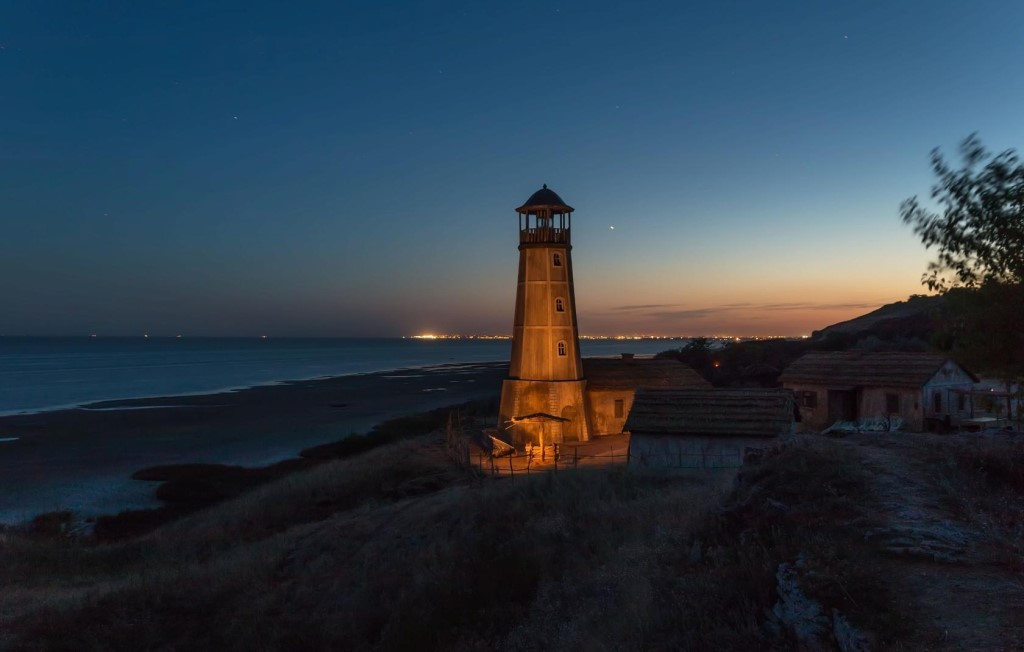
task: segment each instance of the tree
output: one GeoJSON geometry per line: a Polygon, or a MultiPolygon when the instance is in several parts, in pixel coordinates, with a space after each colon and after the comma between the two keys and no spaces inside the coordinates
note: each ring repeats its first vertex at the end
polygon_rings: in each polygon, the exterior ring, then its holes
{"type": "Polygon", "coordinates": [[[903,222],[912,226],[927,248],[938,247],[938,258],[930,264],[921,281],[932,290],[944,290],[957,285],[976,287],[987,281],[1015,284],[1024,283],[1024,166],[1013,149],[994,156],[986,150],[975,133],[959,146],[964,167],[956,171],[948,165],[938,148],[931,151],[931,166],[938,180],[931,190],[931,198],[941,206],[941,214],[924,207],[915,196],[901,203],[900,211],[903,222]]]}
{"type": "Polygon", "coordinates": [[[903,222],[912,226],[927,248],[936,247],[939,253],[921,279],[930,289],[945,292],[952,314],[954,339],[952,351],[971,366],[1002,378],[1008,387],[1024,380],[1024,166],[1013,149],[994,156],[986,150],[975,133],[961,143],[962,169],[956,170],[949,166],[938,149],[931,151],[931,166],[938,180],[931,190],[931,199],[941,207],[941,213],[926,208],[914,197],[902,202],[900,211],[903,222]]]}

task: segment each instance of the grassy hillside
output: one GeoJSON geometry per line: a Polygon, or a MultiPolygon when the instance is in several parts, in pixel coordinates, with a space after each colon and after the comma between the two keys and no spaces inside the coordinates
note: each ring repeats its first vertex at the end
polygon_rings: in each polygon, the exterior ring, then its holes
{"type": "Polygon", "coordinates": [[[657,357],[677,359],[688,365],[717,387],[778,387],[780,372],[808,351],[866,350],[871,351],[904,351],[949,350],[952,344],[946,298],[942,296],[912,296],[906,301],[889,304],[862,316],[815,331],[811,338],[797,340],[777,339],[730,342],[720,349],[710,349],[706,340],[698,338],[683,348],[660,352],[657,357]]]}
{"type": "MultiPolygon", "coordinates": [[[[735,490],[715,491],[707,481],[630,473],[619,467],[505,479],[475,478],[449,463],[438,436],[403,441],[287,476],[128,541],[105,543],[9,531],[0,537],[0,646],[12,649],[512,649],[788,649],[815,640],[833,646],[837,636],[865,637],[881,647],[915,649],[944,640],[918,599],[903,592],[903,553],[892,556],[886,537],[865,537],[866,532],[885,530],[886,502],[870,463],[855,444],[804,438],[745,465],[735,490]]],[[[1004,463],[993,476],[980,458],[945,455],[929,445],[921,448],[951,461],[951,469],[1009,492],[1019,490],[1019,467],[1004,463]]],[[[949,573],[941,561],[916,562],[949,573]]],[[[1000,549],[1012,558],[1020,549],[1000,549]]]]}
{"type": "Polygon", "coordinates": [[[871,312],[853,319],[828,326],[813,334],[814,339],[822,339],[827,337],[831,334],[855,335],[863,332],[875,330],[886,330],[887,322],[894,326],[903,325],[912,326],[922,321],[928,323],[930,317],[944,306],[944,297],[937,295],[930,296],[920,295],[910,296],[907,300],[887,304],[871,312]]]}

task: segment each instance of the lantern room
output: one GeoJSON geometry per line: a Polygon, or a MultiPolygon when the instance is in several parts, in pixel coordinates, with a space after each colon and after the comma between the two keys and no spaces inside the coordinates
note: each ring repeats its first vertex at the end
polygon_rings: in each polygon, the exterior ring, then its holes
{"type": "Polygon", "coordinates": [[[545,184],[542,188],[531,195],[525,204],[516,209],[519,216],[521,244],[551,243],[569,245],[571,214],[574,209],[566,204],[558,195],[545,184]]]}

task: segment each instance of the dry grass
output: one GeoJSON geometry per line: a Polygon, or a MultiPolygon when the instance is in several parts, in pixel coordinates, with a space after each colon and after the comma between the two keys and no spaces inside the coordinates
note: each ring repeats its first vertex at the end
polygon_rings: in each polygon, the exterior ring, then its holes
{"type": "Polygon", "coordinates": [[[888,627],[876,614],[886,608],[884,588],[856,544],[858,519],[864,519],[864,482],[854,461],[832,442],[804,443],[776,451],[745,470],[741,487],[727,496],[691,480],[607,468],[471,483],[448,463],[434,438],[406,441],[295,474],[161,528],[131,543],[101,544],[7,534],[0,545],[0,627],[12,649],[512,649],[753,649],[790,643],[764,626],[766,613],[776,599],[774,575],[779,563],[804,553],[813,572],[806,588],[828,607],[839,606],[858,624],[888,627]]]}
{"type": "Polygon", "coordinates": [[[944,499],[961,517],[975,525],[983,533],[994,560],[1002,564],[1015,575],[1017,581],[1024,588],[1024,440],[1010,436],[997,435],[988,437],[976,436],[966,440],[955,439],[935,448],[931,456],[934,482],[944,490],[944,499]]]}

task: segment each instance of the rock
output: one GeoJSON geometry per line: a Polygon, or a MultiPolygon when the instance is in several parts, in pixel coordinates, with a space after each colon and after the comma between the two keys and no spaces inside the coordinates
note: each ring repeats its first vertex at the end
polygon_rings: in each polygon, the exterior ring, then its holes
{"type": "Polygon", "coordinates": [[[779,501],[770,497],[766,501],[766,506],[785,512],[789,510],[788,506],[780,501],[779,501]]]}
{"type": "Polygon", "coordinates": [[[781,563],[776,574],[778,601],[772,609],[771,616],[781,628],[795,638],[798,649],[807,652],[814,652],[834,649],[831,639],[829,618],[824,614],[822,607],[817,601],[805,595],[799,587],[798,580],[804,560],[800,558],[794,563],[781,563]]]}
{"type": "Polygon", "coordinates": [[[833,609],[833,635],[840,651],[843,652],[869,652],[872,648],[869,638],[853,626],[842,616],[838,609],[833,609]]]}
{"type": "Polygon", "coordinates": [[[919,525],[898,525],[885,528],[872,529],[865,533],[865,539],[876,538],[881,542],[885,551],[897,555],[919,557],[938,562],[957,563],[963,559],[969,545],[969,537],[965,532],[949,523],[929,522],[921,517],[919,525]]]}

